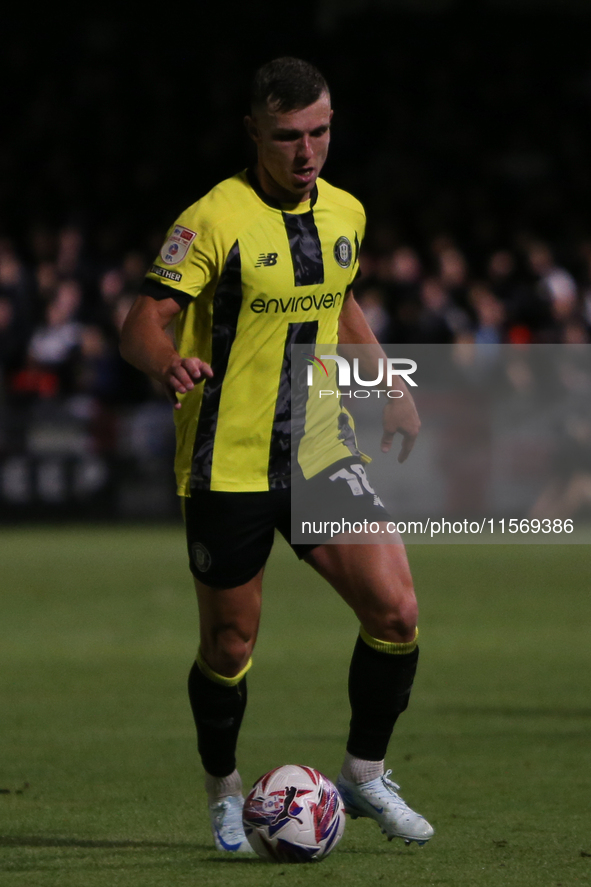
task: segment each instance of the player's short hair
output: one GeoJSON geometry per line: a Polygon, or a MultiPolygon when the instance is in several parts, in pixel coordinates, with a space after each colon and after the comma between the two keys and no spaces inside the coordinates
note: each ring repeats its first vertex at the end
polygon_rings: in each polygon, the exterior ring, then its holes
{"type": "Polygon", "coordinates": [[[251,91],[251,109],[269,106],[273,111],[285,112],[305,108],[317,101],[323,93],[331,94],[326,80],[315,66],[301,59],[290,57],[283,57],[271,61],[260,67],[254,75],[251,91]]]}

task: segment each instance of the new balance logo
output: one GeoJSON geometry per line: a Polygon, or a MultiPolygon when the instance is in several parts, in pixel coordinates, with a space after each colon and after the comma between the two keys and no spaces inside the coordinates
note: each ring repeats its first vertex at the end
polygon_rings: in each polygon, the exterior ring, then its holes
{"type": "Polygon", "coordinates": [[[278,253],[271,253],[263,254],[263,253],[259,255],[258,260],[255,267],[266,266],[273,266],[277,264],[278,253]]]}

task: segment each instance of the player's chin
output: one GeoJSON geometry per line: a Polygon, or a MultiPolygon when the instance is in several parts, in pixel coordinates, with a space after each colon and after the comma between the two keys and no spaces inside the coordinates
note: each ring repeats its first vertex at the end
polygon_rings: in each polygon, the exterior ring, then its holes
{"type": "Polygon", "coordinates": [[[292,173],[292,185],[296,193],[305,193],[310,191],[314,188],[319,173],[315,170],[311,170],[304,173],[292,173]]]}

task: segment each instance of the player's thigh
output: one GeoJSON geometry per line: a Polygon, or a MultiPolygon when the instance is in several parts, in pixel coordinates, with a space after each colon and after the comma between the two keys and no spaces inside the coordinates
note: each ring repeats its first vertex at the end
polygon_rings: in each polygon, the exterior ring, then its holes
{"type": "Polygon", "coordinates": [[[270,492],[221,492],[205,490],[195,492],[185,500],[184,512],[190,569],[195,579],[205,586],[226,589],[245,585],[257,576],[266,563],[273,545],[275,521],[275,499],[270,492]]]}
{"type": "Polygon", "coordinates": [[[246,666],[256,643],[260,620],[262,596],[262,580],[264,568],[261,568],[258,574],[247,582],[239,586],[227,588],[211,587],[196,579],[195,583],[199,612],[201,653],[210,667],[216,672],[228,676],[238,673],[246,666]]]}
{"type": "Polygon", "coordinates": [[[354,611],[365,629],[372,636],[395,642],[405,642],[413,640],[418,616],[418,610],[410,568],[404,545],[401,540],[397,543],[387,544],[364,543],[350,544],[337,542],[320,545],[310,551],[304,558],[318,573],[324,577],[354,611]]]}

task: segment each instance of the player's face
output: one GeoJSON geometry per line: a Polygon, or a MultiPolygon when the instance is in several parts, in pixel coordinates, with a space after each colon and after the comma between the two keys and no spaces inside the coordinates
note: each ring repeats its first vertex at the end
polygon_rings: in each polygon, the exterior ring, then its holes
{"type": "Polygon", "coordinates": [[[330,105],[330,96],[324,92],[317,101],[305,108],[285,112],[273,111],[267,107],[259,110],[251,117],[245,119],[250,134],[257,146],[258,158],[257,170],[263,191],[284,202],[300,202],[308,199],[326,159],[330,138],[330,124],[333,112],[330,105]]]}

